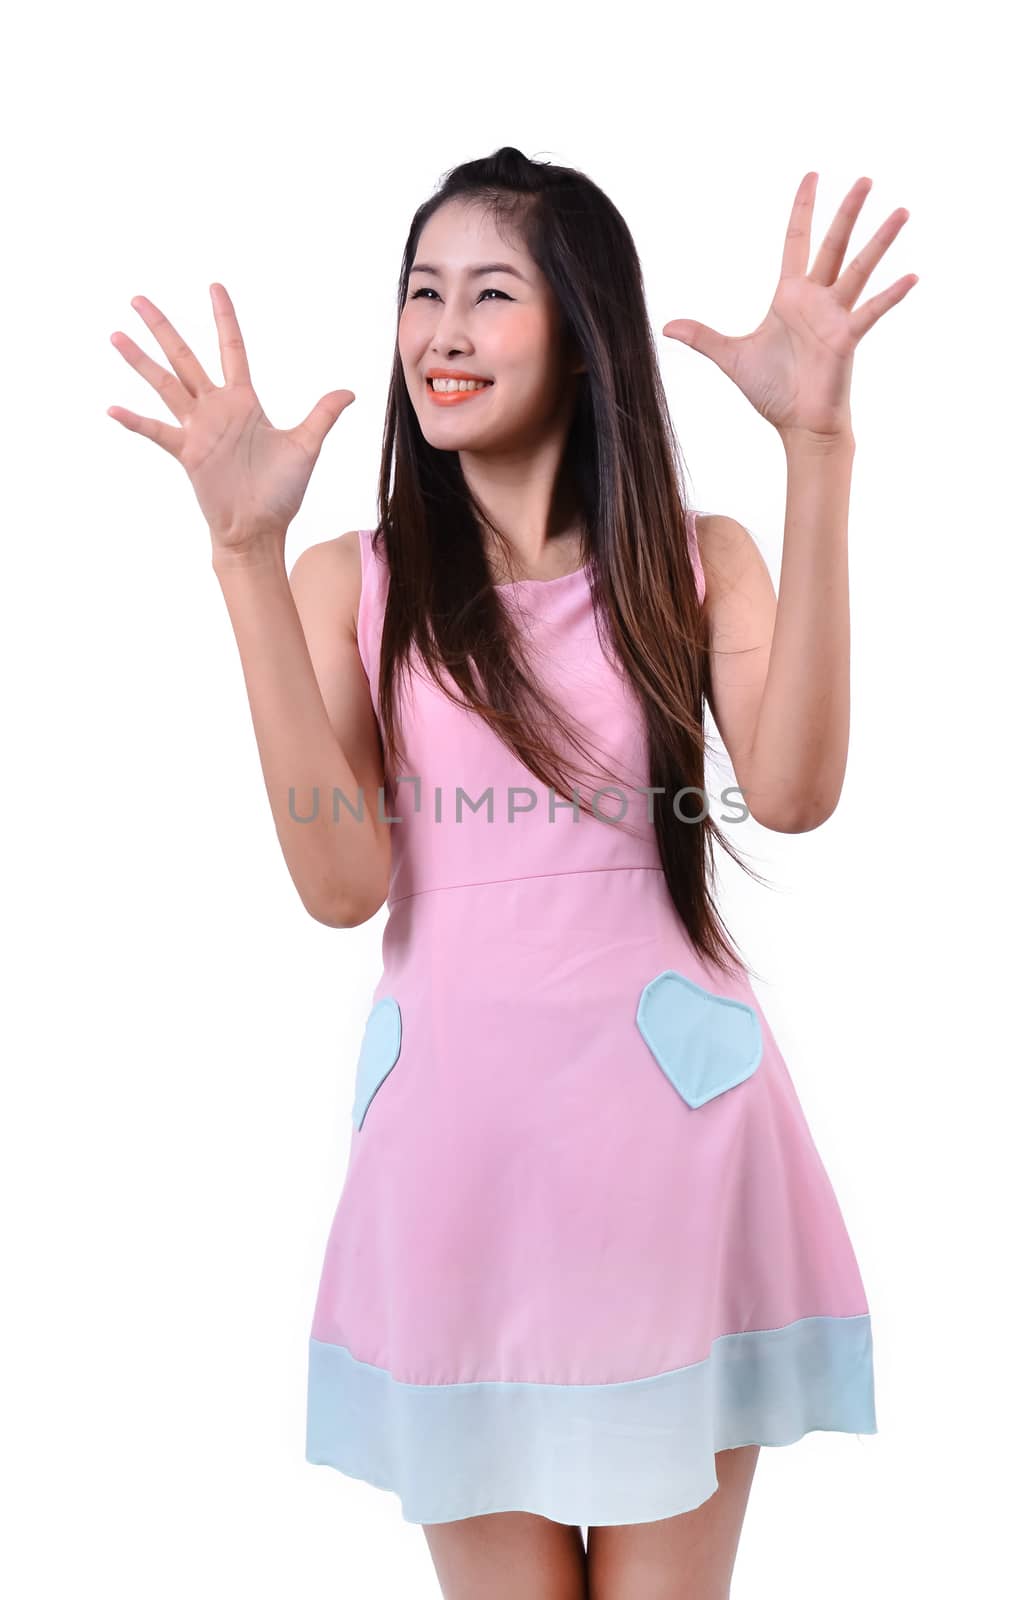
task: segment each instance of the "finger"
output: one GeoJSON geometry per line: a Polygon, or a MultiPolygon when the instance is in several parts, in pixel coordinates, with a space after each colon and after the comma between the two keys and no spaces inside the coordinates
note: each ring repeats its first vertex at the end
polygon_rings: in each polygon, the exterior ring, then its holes
{"type": "Polygon", "coordinates": [[[111,335],[111,342],[128,363],[155,389],[175,417],[181,422],[191,409],[193,398],[173,375],[154,361],[128,336],[119,331],[111,335]]]}
{"type": "Polygon", "coordinates": [[[663,333],[689,345],[710,359],[731,377],[732,355],[735,347],[740,341],[736,338],[725,336],[706,325],[691,319],[677,319],[663,327],[663,333]]]}
{"type": "Polygon", "coordinates": [[[809,254],[811,221],[818,176],[817,172],[808,172],[802,180],[796,194],[787,230],[782,260],[781,278],[806,275],[809,254]]]}
{"type": "Polygon", "coordinates": [[[852,314],[851,325],[857,340],[860,340],[885,312],[905,296],[918,280],[918,274],[909,274],[865,303],[852,314]]]}
{"type": "Polygon", "coordinates": [[[872,271],[911,214],[905,208],[898,208],[883,224],[850,264],[836,285],[835,294],[841,304],[848,308],[852,307],[865,286],[872,271]]]}
{"type": "Polygon", "coordinates": [[[331,392],[320,399],[305,419],[292,430],[292,434],[310,453],[318,454],[329,431],[343,411],[356,399],[352,391],[342,390],[331,392]]]}
{"type": "Polygon", "coordinates": [[[812,281],[829,286],[835,282],[848,246],[856,219],[872,185],[872,179],[862,177],[857,180],[842,203],[826,235],[810,274],[812,281]]]}
{"type": "Polygon", "coordinates": [[[250,373],[244,343],[231,299],[223,285],[217,283],[209,285],[218,333],[223,375],[227,385],[251,385],[250,373]]]}
{"type": "Polygon", "coordinates": [[[131,303],[151,330],[186,389],[193,396],[212,390],[215,386],[192,351],[164,314],[144,296],[136,296],[131,303]]]}
{"type": "Polygon", "coordinates": [[[119,407],[109,407],[107,413],[129,430],[150,438],[178,460],[179,456],[179,442],[182,437],[182,431],[159,421],[143,417],[119,407]]]}

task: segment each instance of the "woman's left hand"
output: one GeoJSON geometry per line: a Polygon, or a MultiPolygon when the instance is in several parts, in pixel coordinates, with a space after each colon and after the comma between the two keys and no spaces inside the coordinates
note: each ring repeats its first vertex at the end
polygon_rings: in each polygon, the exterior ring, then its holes
{"type": "Polygon", "coordinates": [[[761,326],[745,337],[727,337],[701,323],[683,318],[666,324],[663,331],[713,360],[736,384],[764,418],[782,434],[799,433],[826,440],[850,435],[850,385],[854,350],[865,333],[919,281],[911,273],[852,310],[871,273],[908,218],[907,209],[896,209],[838,278],[855,221],[871,187],[871,179],[861,178],[854,184],[838,210],[812,269],[808,274],[811,223],[818,173],[808,172],[797,190],[787,231],[780,279],[770,308],[761,326]]]}

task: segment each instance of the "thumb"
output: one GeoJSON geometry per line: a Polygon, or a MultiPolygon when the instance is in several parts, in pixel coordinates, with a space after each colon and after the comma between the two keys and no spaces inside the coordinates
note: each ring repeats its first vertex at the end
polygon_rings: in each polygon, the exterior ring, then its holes
{"type": "Polygon", "coordinates": [[[318,401],[304,420],[292,432],[315,454],[320,450],[328,433],[344,410],[356,398],[351,390],[330,391],[318,401]]]}
{"type": "Polygon", "coordinates": [[[678,319],[666,325],[662,330],[664,334],[690,346],[713,361],[725,372],[727,367],[732,340],[706,325],[690,319],[678,319]]]}

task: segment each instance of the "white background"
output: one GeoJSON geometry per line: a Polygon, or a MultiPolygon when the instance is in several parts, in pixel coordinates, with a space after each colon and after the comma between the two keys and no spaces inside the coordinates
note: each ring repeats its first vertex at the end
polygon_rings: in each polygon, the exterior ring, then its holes
{"type": "Polygon", "coordinates": [[[401,252],[411,215],[449,167],[504,145],[585,170],[618,205],[638,242],[665,381],[699,509],[736,516],[757,538],[778,586],[786,467],[779,439],[718,368],[659,329],[681,315],[739,334],[758,324],[774,291],[790,205],[805,171],[820,172],[812,253],[852,181],[872,177],[854,249],[900,204],[912,212],[867,293],[913,270],[921,281],[867,336],[855,359],[852,517],[853,728],[844,799],[825,827],[799,837],[732,828],[772,890],[724,864],[722,909],[764,982],[758,990],[840,1199],[873,1314],[879,1434],[817,1435],[761,1454],[736,1565],[733,1598],[999,1593],[1022,1564],[1012,1525],[1025,1431],[1023,1321],[1025,1087],[1022,765],[1025,611],[1023,174],[1015,168],[1020,69],[1002,7],[985,3],[953,25],[936,6],[559,7],[497,4],[83,6],[19,12],[5,60],[4,467],[8,983],[2,1128],[4,1587],[22,1600],[96,1590],[120,1598],[438,1595],[423,1535],[389,1494],[304,1462],[306,1343],[325,1241],[347,1162],[354,1071],[386,913],[356,931],[329,931],[304,913],[280,855],[261,776],[241,669],[201,515],[179,464],[106,414],[111,403],[170,419],[108,340],[117,328],[163,359],[129,299],[149,295],[220,377],[208,283],[222,280],[235,300],[257,389],[274,423],[292,426],[327,389],[350,387],[358,398],[329,435],[286,553],[372,522],[401,252]]]}

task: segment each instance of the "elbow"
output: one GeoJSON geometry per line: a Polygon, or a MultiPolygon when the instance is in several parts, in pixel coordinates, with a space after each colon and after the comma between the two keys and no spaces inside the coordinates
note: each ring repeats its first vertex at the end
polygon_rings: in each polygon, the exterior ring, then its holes
{"type": "Polygon", "coordinates": [[[760,825],[774,832],[786,834],[799,834],[813,831],[824,824],[834,812],[838,803],[838,797],[831,801],[822,802],[808,798],[789,805],[782,804],[766,807],[750,808],[750,814],[760,825]]]}
{"type": "Polygon", "coordinates": [[[824,824],[833,814],[841,797],[844,773],[842,769],[824,770],[783,775],[776,771],[770,774],[755,765],[749,756],[743,764],[747,780],[741,789],[750,816],[768,830],[785,834],[797,834],[813,831],[824,824]]]}
{"type": "Polygon", "coordinates": [[[341,902],[325,900],[302,894],[300,897],[305,910],[311,918],[323,926],[335,929],[347,928],[354,925],[350,908],[341,902]]]}
{"type": "Polygon", "coordinates": [[[352,929],[362,925],[376,915],[387,899],[390,879],[389,870],[382,870],[371,885],[351,886],[346,892],[330,897],[322,894],[304,899],[305,908],[314,919],[323,925],[335,929],[352,929]]]}
{"type": "Polygon", "coordinates": [[[385,900],[384,896],[373,904],[352,900],[336,901],[329,903],[313,903],[305,902],[305,908],[314,919],[324,926],[334,929],[352,929],[360,926],[372,918],[381,907],[385,900]]]}
{"type": "Polygon", "coordinates": [[[338,871],[322,877],[316,884],[296,885],[308,914],[322,925],[335,929],[353,929],[371,920],[387,901],[392,873],[392,851],[369,851],[344,883],[340,883],[338,871]]]}
{"type": "Polygon", "coordinates": [[[386,893],[384,890],[381,894],[377,894],[369,900],[361,902],[353,902],[348,910],[347,919],[339,925],[350,928],[355,928],[372,919],[382,907],[386,900],[386,893]]]}
{"type": "Polygon", "coordinates": [[[348,906],[333,903],[325,906],[305,905],[309,915],[323,926],[333,929],[351,928],[359,925],[359,921],[348,906]]]}

